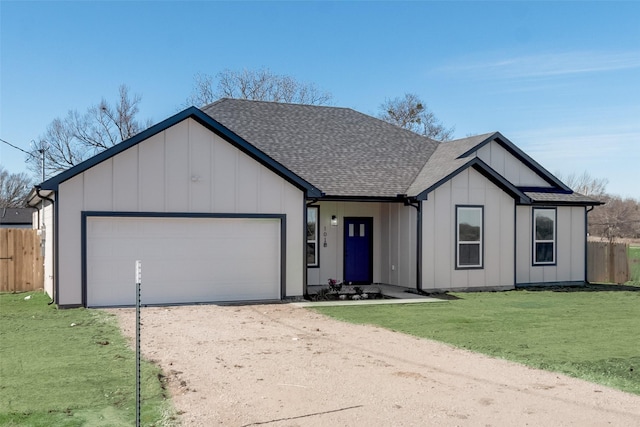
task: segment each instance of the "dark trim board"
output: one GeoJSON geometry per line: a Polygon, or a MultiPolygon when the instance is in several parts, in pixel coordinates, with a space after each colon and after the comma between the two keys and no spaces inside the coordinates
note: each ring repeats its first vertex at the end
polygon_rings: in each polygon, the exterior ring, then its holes
{"type": "Polygon", "coordinates": [[[456,204],[454,208],[455,210],[455,237],[454,260],[454,270],[484,270],[485,254],[485,206],[483,205],[460,204],[456,204]],[[477,208],[481,210],[481,218],[482,222],[481,225],[480,256],[481,262],[479,266],[458,266],[459,258],[459,235],[458,218],[459,208],[477,208]]]}
{"type": "MultiPolygon", "coordinates": [[[[123,212],[101,211],[81,211],[81,292],[82,306],[87,308],[87,221],[89,217],[112,218],[183,218],[234,219],[278,219],[280,222],[280,300],[284,299],[286,295],[286,214],[264,214],[242,213],[191,213],[169,212],[123,212]]],[[[200,304],[201,302],[193,302],[200,304]]]]}
{"type": "Polygon", "coordinates": [[[322,192],[311,184],[291,171],[239,136],[197,108],[192,106],[124,141],[41,183],[39,188],[57,191],[59,184],[120,153],[187,119],[192,119],[222,138],[238,149],[300,189],[306,192],[309,197],[317,197],[322,196],[322,192]]]}
{"type": "MultiPolygon", "coordinates": [[[[54,281],[53,286],[53,293],[54,291],[53,299],[55,304],[59,306],[59,260],[59,205],[58,201],[54,199],[53,206],[53,217],[54,241],[52,245],[53,251],[53,265],[52,263],[53,273],[52,271],[54,281]]],[[[44,216],[44,210],[43,213],[44,216]]]]}
{"type": "Polygon", "coordinates": [[[539,206],[535,206],[531,208],[531,225],[530,229],[531,245],[531,260],[530,258],[531,267],[542,267],[557,266],[559,253],[558,248],[558,211],[556,206],[541,205],[539,206]],[[535,210],[554,210],[554,263],[535,263],[536,255],[536,251],[535,226],[536,228],[535,219],[535,210]]]}

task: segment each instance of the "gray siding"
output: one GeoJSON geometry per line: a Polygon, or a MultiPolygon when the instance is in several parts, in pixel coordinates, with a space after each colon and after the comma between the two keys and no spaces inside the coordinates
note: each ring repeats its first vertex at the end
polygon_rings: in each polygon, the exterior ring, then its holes
{"type": "Polygon", "coordinates": [[[516,241],[518,257],[516,267],[517,274],[516,279],[516,284],[532,284],[539,283],[585,281],[585,251],[586,245],[585,222],[585,208],[561,206],[556,208],[556,229],[557,233],[556,250],[556,265],[549,265],[545,266],[533,265],[533,239],[532,206],[517,206],[517,230],[516,241]]]}
{"type": "Polygon", "coordinates": [[[534,187],[552,187],[547,182],[538,175],[529,167],[516,158],[501,146],[498,142],[493,141],[484,146],[476,152],[476,155],[493,169],[513,184],[517,186],[534,187]]]}
{"type": "Polygon", "coordinates": [[[514,286],[514,215],[515,203],[513,199],[474,169],[466,169],[428,195],[428,199],[423,203],[422,286],[424,290],[484,288],[509,288],[514,286]],[[456,214],[456,205],[476,205],[484,207],[484,264],[482,269],[457,269],[455,264],[456,238],[455,222],[456,214]]]}

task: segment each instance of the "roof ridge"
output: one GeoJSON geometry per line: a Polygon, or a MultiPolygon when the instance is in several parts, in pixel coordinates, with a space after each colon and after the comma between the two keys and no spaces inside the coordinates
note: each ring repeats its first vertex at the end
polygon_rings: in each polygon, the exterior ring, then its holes
{"type": "Polygon", "coordinates": [[[202,107],[202,110],[206,108],[225,101],[238,102],[253,103],[257,104],[258,103],[273,105],[287,106],[302,107],[323,108],[340,109],[345,109],[352,110],[348,107],[341,107],[329,105],[323,105],[289,102],[273,101],[242,98],[224,97],[202,107]]]}

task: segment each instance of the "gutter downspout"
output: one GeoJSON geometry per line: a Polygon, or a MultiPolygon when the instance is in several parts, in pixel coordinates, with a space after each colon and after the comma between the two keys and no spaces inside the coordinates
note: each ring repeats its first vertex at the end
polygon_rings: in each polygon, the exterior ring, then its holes
{"type": "MultiPolygon", "coordinates": [[[[46,200],[50,202],[53,208],[54,203],[54,199],[47,196],[45,196],[40,193],[42,189],[40,186],[34,186],[37,195],[43,200],[42,207],[42,223],[44,229],[44,201],[46,200]]],[[[48,305],[52,305],[55,302],[57,294],[57,282],[56,280],[52,289],[53,295],[48,305]]],[[[43,263],[44,259],[45,251],[43,246],[43,263]]],[[[52,263],[52,268],[55,269],[55,263],[52,263]]],[[[46,243],[46,233],[45,235],[45,245],[46,243]]],[[[53,275],[55,281],[55,271],[53,275]]],[[[43,270],[44,272],[44,267],[43,270]]]]}
{"type": "Polygon", "coordinates": [[[422,269],[422,255],[421,257],[422,249],[422,214],[421,216],[422,208],[421,210],[422,205],[420,201],[415,199],[404,197],[404,205],[414,207],[417,212],[417,217],[416,226],[417,230],[416,265],[416,289],[418,292],[422,292],[422,277],[421,273],[422,269]]]}
{"type": "Polygon", "coordinates": [[[588,214],[596,207],[594,206],[589,207],[591,208],[585,209],[585,232],[584,234],[585,238],[585,242],[584,265],[584,279],[585,283],[589,284],[588,279],[588,256],[587,252],[588,248],[588,214]]]}

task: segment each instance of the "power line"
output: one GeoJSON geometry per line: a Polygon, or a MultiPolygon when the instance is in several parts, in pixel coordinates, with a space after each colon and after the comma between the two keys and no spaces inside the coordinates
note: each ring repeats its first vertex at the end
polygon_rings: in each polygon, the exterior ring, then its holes
{"type": "Polygon", "coordinates": [[[12,144],[7,141],[0,138],[0,142],[2,142],[14,148],[23,152],[28,155],[33,156],[31,157],[36,157],[34,154],[12,144]]]}
{"type": "MultiPolygon", "coordinates": [[[[34,150],[41,154],[42,174],[42,181],[45,181],[46,177],[45,172],[45,148],[41,148],[36,150],[34,150]]],[[[37,160],[40,160],[36,155],[12,144],[5,140],[0,138],[0,142],[2,142],[24,153],[37,160]]]]}

